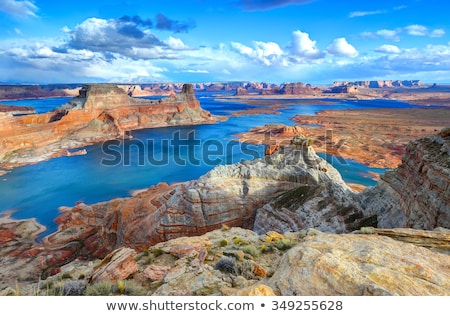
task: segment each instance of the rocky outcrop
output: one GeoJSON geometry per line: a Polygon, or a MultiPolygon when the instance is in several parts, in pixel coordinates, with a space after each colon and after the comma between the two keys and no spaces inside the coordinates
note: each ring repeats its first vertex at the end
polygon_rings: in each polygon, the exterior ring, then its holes
{"type": "MultiPolygon", "coordinates": [[[[2,273],[11,273],[15,268],[21,279],[0,279],[0,293],[12,295],[100,295],[155,295],[164,296],[237,295],[241,296],[254,295],[304,295],[309,296],[322,295],[409,295],[422,296],[450,295],[450,286],[448,241],[450,237],[449,231],[431,231],[396,229],[384,230],[364,228],[351,234],[323,233],[313,229],[283,235],[273,232],[260,235],[247,229],[223,227],[200,236],[178,238],[156,244],[136,254],[133,249],[119,248],[99,262],[75,260],[62,266],[56,275],[41,280],[37,279],[38,270],[33,270],[35,274],[9,259],[7,263],[2,255],[0,265],[2,273]],[[446,246],[447,253],[433,246],[446,246]],[[78,291],[65,291],[74,288],[78,291]]],[[[26,262],[33,267],[37,261],[30,256],[26,262]]]]}
{"type": "Polygon", "coordinates": [[[450,228],[450,135],[448,128],[436,135],[432,135],[412,142],[407,146],[401,165],[396,169],[386,172],[375,187],[367,190],[360,195],[361,204],[367,215],[377,215],[379,227],[387,228],[400,227],[408,227],[422,229],[432,229],[436,227],[450,228]]]}
{"type": "Polygon", "coordinates": [[[17,117],[5,117],[0,120],[0,162],[5,166],[13,166],[40,161],[55,156],[65,155],[68,149],[82,146],[93,142],[125,136],[128,131],[137,129],[170,126],[182,124],[186,125],[217,122],[217,118],[201,108],[191,85],[184,85],[180,93],[161,100],[148,100],[129,97],[125,91],[112,84],[95,84],[84,86],[77,96],[56,110],[42,114],[28,115],[17,117]]]}
{"type": "MultiPolygon", "coordinates": [[[[304,139],[300,139],[282,152],[267,157],[235,164],[218,166],[197,180],[169,186],[162,184],[140,193],[131,198],[117,199],[107,202],[91,205],[79,204],[71,208],[62,208],[62,215],[57,219],[59,231],[45,238],[44,242],[50,244],[65,244],[78,240],[82,240],[79,253],[85,256],[101,256],[120,246],[128,246],[141,249],[155,243],[183,236],[199,235],[225,225],[253,228],[257,209],[263,206],[272,199],[289,190],[302,190],[319,193],[321,186],[333,186],[339,199],[351,193],[338,172],[324,160],[317,156],[312,148],[306,144],[304,139]]],[[[334,197],[327,197],[321,205],[329,203],[334,197]]]]}
{"type": "Polygon", "coordinates": [[[115,282],[126,279],[131,275],[138,271],[138,265],[135,260],[136,253],[135,250],[128,248],[118,248],[109,254],[97,265],[93,271],[91,278],[91,282],[99,282],[106,281],[115,282]]]}
{"type": "Polygon", "coordinates": [[[387,237],[372,235],[348,234],[340,235],[319,233],[310,231],[307,237],[284,255],[274,274],[267,282],[275,292],[286,296],[297,295],[304,296],[327,295],[335,296],[344,295],[358,296],[365,295],[412,295],[416,296],[433,295],[450,295],[450,256],[433,252],[425,248],[394,240],[387,237]]]}
{"type": "Polygon", "coordinates": [[[301,82],[297,82],[295,83],[285,83],[281,85],[278,94],[296,95],[307,94],[313,94],[318,93],[319,95],[322,91],[319,88],[313,87],[309,84],[306,84],[301,82]]]}
{"type": "MultiPolygon", "coordinates": [[[[0,115],[11,115],[9,116],[19,115],[34,114],[36,113],[34,108],[30,107],[20,106],[13,106],[0,104],[0,115]]],[[[1,121],[1,116],[0,119],[1,121]]]]}

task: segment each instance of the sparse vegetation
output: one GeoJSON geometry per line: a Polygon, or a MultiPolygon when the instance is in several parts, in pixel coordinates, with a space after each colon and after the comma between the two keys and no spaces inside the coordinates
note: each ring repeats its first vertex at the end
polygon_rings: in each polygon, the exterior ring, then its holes
{"type": "Polygon", "coordinates": [[[282,251],[287,250],[293,247],[296,243],[296,242],[290,239],[284,238],[286,239],[280,239],[276,244],[276,248],[282,251]]]}
{"type": "Polygon", "coordinates": [[[111,283],[107,281],[102,281],[104,282],[95,283],[90,285],[86,288],[85,295],[88,296],[108,296],[112,294],[112,285],[111,283]]]}
{"type": "Polygon", "coordinates": [[[249,245],[250,243],[248,241],[244,240],[239,237],[235,236],[233,236],[233,244],[242,246],[245,245],[249,245]]]}
{"type": "Polygon", "coordinates": [[[257,248],[253,245],[247,245],[243,247],[242,246],[242,251],[254,257],[254,258],[258,257],[260,253],[259,252],[257,248]]]}
{"type": "Polygon", "coordinates": [[[164,254],[164,251],[163,250],[159,248],[155,248],[153,251],[153,253],[154,257],[158,257],[164,254]]]}
{"type": "Polygon", "coordinates": [[[232,273],[236,274],[237,271],[236,266],[236,260],[233,258],[227,256],[223,256],[217,261],[215,265],[215,269],[221,271],[221,272],[232,273]]]}
{"type": "Polygon", "coordinates": [[[134,281],[130,280],[119,280],[115,283],[117,284],[112,285],[111,290],[112,294],[124,295],[131,296],[141,296],[146,294],[146,290],[139,284],[134,281]]]}

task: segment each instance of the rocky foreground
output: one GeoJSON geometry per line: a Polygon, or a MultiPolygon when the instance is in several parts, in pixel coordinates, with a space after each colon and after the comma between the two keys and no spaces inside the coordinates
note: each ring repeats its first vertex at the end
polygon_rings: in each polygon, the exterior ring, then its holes
{"type": "Polygon", "coordinates": [[[80,204],[73,207],[64,207],[58,220],[59,229],[39,243],[33,241],[43,228],[33,220],[14,221],[4,217],[0,222],[0,290],[7,294],[48,295],[107,295],[111,294],[166,295],[450,295],[450,131],[446,128],[439,133],[409,143],[401,166],[382,177],[378,185],[357,194],[348,187],[334,168],[314,153],[310,140],[300,135],[293,137],[291,144],[261,159],[217,167],[197,180],[174,185],[160,184],[129,198],[121,198],[91,205],[80,204]]]}
{"type": "Polygon", "coordinates": [[[181,92],[159,100],[149,100],[130,97],[125,90],[111,84],[90,84],[79,90],[79,95],[59,108],[47,113],[18,116],[0,112],[0,167],[10,168],[26,164],[38,162],[49,158],[68,154],[69,149],[85,146],[91,143],[121,137],[127,137],[127,132],[138,129],[179,125],[215,123],[219,118],[202,109],[199,102],[195,96],[192,85],[187,84],[183,86],[181,92]]]}

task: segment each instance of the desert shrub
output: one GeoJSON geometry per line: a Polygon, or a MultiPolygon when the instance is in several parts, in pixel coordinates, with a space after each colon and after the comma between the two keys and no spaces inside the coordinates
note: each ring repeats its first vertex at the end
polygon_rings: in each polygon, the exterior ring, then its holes
{"type": "Polygon", "coordinates": [[[221,247],[224,247],[228,245],[228,241],[226,239],[222,239],[219,243],[221,247]]]}
{"type": "Polygon", "coordinates": [[[221,271],[221,272],[232,273],[236,273],[236,260],[233,258],[227,256],[223,256],[217,261],[215,265],[215,269],[221,271]]]}
{"type": "Polygon", "coordinates": [[[111,283],[107,281],[102,281],[104,282],[95,283],[87,287],[85,293],[86,296],[108,296],[112,294],[112,285],[111,283]]]}
{"type": "Polygon", "coordinates": [[[164,251],[163,250],[159,248],[155,248],[153,251],[153,255],[156,257],[160,256],[164,254],[164,251]]]}
{"type": "Polygon", "coordinates": [[[76,280],[71,280],[64,283],[62,289],[62,295],[67,296],[79,296],[83,295],[86,288],[84,281],[76,280]]]}
{"type": "Polygon", "coordinates": [[[259,256],[259,252],[257,248],[253,245],[247,245],[243,247],[242,246],[242,251],[248,254],[249,254],[254,257],[258,257],[259,256]]]}
{"type": "Polygon", "coordinates": [[[249,242],[245,240],[242,239],[242,238],[235,236],[233,238],[233,243],[236,245],[249,245],[249,242]]]}
{"type": "Polygon", "coordinates": [[[145,295],[145,289],[139,284],[131,280],[118,280],[116,284],[112,285],[111,290],[112,293],[115,294],[131,296],[141,296],[145,295]]]}
{"type": "Polygon", "coordinates": [[[295,242],[290,239],[288,239],[284,238],[279,240],[276,245],[277,249],[282,250],[287,250],[291,248],[295,245],[295,242]]]}

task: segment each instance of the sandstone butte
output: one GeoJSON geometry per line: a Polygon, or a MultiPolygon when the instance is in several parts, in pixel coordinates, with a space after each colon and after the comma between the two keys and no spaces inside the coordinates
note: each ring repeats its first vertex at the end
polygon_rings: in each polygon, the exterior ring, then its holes
{"type": "Polygon", "coordinates": [[[40,161],[53,157],[67,154],[68,149],[80,147],[90,143],[125,136],[130,130],[185,124],[183,125],[217,122],[218,118],[203,110],[195,96],[192,85],[188,84],[183,85],[181,92],[159,100],[149,100],[130,97],[125,90],[111,84],[93,84],[85,86],[79,91],[79,95],[57,109],[48,113],[17,116],[0,112],[0,167],[7,168],[40,161]]]}
{"type": "Polygon", "coordinates": [[[28,295],[92,293],[96,284],[107,281],[114,284],[122,280],[147,295],[450,295],[450,132],[448,127],[440,132],[409,143],[400,166],[382,176],[378,184],[360,193],[351,190],[332,166],[316,155],[308,139],[301,135],[294,135],[290,145],[260,159],[217,167],[198,179],[173,185],[161,184],[127,198],[120,198],[92,205],[80,204],[73,207],[61,207],[58,231],[45,237],[40,244],[33,240],[44,229],[33,220],[17,221],[1,218],[0,249],[0,291],[13,294],[17,280],[28,295]],[[96,264],[89,260],[104,259],[96,264]],[[37,282],[43,286],[36,292],[37,282]]]}

